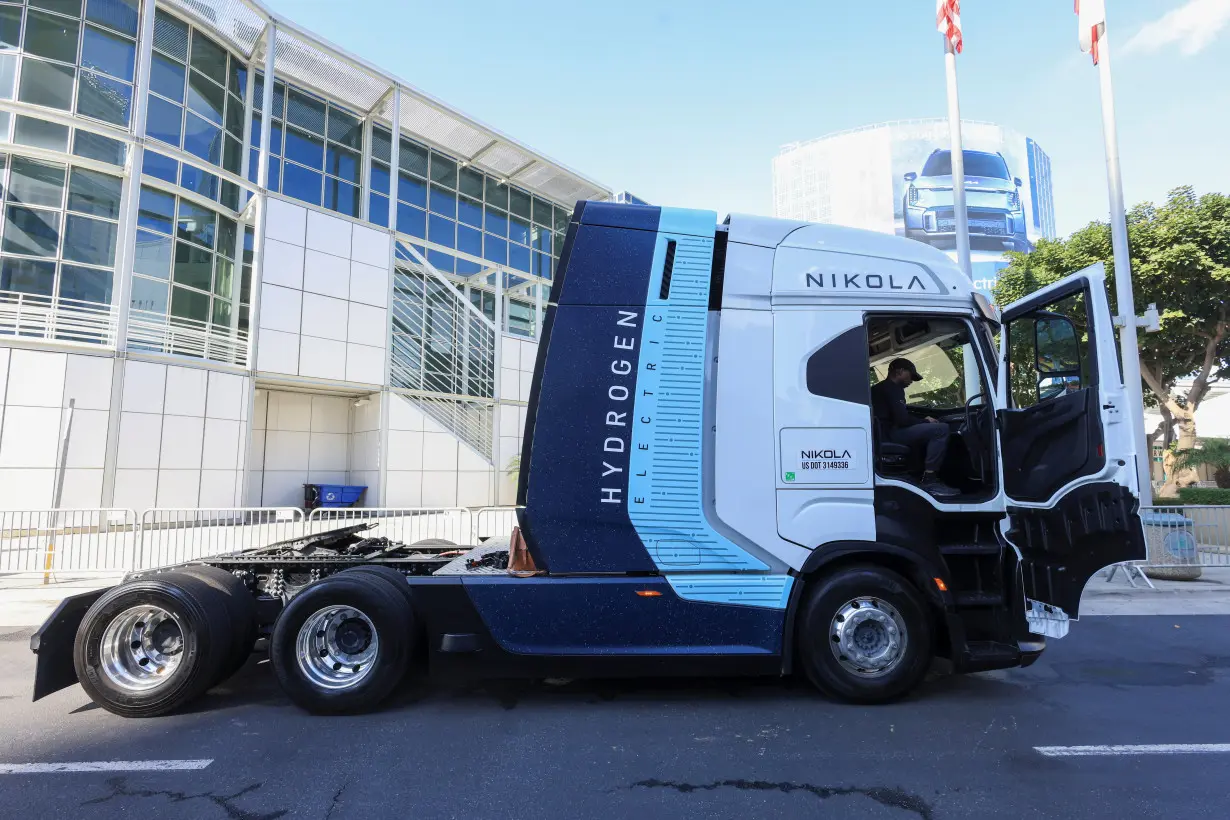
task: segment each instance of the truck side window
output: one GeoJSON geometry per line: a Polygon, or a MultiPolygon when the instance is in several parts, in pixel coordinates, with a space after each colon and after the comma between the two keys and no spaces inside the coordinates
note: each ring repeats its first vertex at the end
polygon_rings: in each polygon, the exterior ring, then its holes
{"type": "Polygon", "coordinates": [[[1008,327],[1008,360],[1011,401],[1014,408],[1028,408],[1095,385],[1090,360],[1090,346],[1083,294],[1074,294],[1026,316],[1014,320],[1008,327]]]}
{"type": "Polygon", "coordinates": [[[900,355],[909,358],[924,378],[906,388],[907,407],[924,413],[949,413],[962,410],[972,399],[974,405],[984,404],[986,395],[974,341],[969,328],[964,322],[946,319],[875,319],[869,325],[872,337],[870,382],[874,384],[886,378],[890,360],[900,355]],[[874,342],[878,339],[892,339],[892,345],[882,345],[878,351],[874,342]]]}

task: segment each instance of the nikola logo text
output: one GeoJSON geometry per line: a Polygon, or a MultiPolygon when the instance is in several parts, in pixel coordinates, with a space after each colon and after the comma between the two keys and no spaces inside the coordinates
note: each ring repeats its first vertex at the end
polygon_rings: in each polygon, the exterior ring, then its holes
{"type": "Polygon", "coordinates": [[[837,289],[898,290],[927,291],[927,287],[918,275],[913,275],[907,279],[905,277],[892,274],[887,275],[854,273],[850,274],[817,274],[807,273],[806,278],[806,286],[810,288],[837,289]]]}

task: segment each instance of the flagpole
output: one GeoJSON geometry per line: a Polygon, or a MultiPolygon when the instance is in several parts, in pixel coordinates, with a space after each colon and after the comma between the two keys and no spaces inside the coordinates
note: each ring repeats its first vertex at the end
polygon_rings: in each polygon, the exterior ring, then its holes
{"type": "Polygon", "coordinates": [[[954,219],[956,230],[956,246],[959,266],[972,281],[972,270],[969,242],[960,112],[957,83],[956,64],[956,55],[950,37],[944,37],[949,121],[951,145],[951,166],[953,185],[954,207],[954,219]]]}
{"type": "Polygon", "coordinates": [[[1114,96],[1111,75],[1111,58],[1107,32],[1103,31],[1096,41],[1110,206],[1110,217],[1118,312],[1117,323],[1120,327],[1121,355],[1127,400],[1135,445],[1139,498],[1142,506],[1152,506],[1151,458],[1144,429],[1142,385],[1137,338],[1137,330],[1126,219],[1118,146],[1114,96]]]}

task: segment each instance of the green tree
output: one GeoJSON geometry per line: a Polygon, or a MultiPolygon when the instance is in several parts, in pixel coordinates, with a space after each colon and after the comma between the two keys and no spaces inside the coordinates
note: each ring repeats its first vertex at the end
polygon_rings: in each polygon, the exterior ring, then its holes
{"type": "Polygon", "coordinates": [[[1178,469],[1195,469],[1204,465],[1213,471],[1214,479],[1219,488],[1230,489],[1230,439],[1222,438],[1207,438],[1202,440],[1199,447],[1193,449],[1181,450],[1175,453],[1174,462],[1178,469]]]}
{"type": "MultiPolygon", "coordinates": [[[[1193,449],[1198,441],[1194,415],[1213,383],[1230,374],[1230,197],[1217,193],[1197,197],[1191,186],[1173,189],[1164,204],[1141,203],[1127,215],[1136,312],[1154,302],[1161,312],[1161,332],[1139,334],[1140,361],[1147,405],[1157,406],[1164,420],[1150,440],[1160,435],[1167,455],[1164,464],[1169,490],[1196,482],[1194,471],[1177,466],[1173,452],[1193,449]],[[1178,381],[1192,378],[1190,388],[1177,388],[1178,381]]],[[[1105,263],[1114,307],[1114,267],[1109,224],[1095,221],[1066,239],[1040,242],[1031,253],[1010,253],[1010,265],[1001,272],[995,292],[997,304],[1006,305],[1077,270],[1100,261],[1105,263]]]]}

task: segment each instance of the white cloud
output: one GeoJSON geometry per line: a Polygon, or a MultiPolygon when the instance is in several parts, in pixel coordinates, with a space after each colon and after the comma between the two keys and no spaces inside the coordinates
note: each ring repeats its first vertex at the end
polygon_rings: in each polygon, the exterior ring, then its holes
{"type": "Polygon", "coordinates": [[[1124,44],[1124,53],[1155,53],[1169,46],[1177,45],[1180,52],[1186,56],[1195,55],[1212,43],[1230,23],[1230,0],[1189,0],[1185,4],[1146,24],[1124,44]]]}

